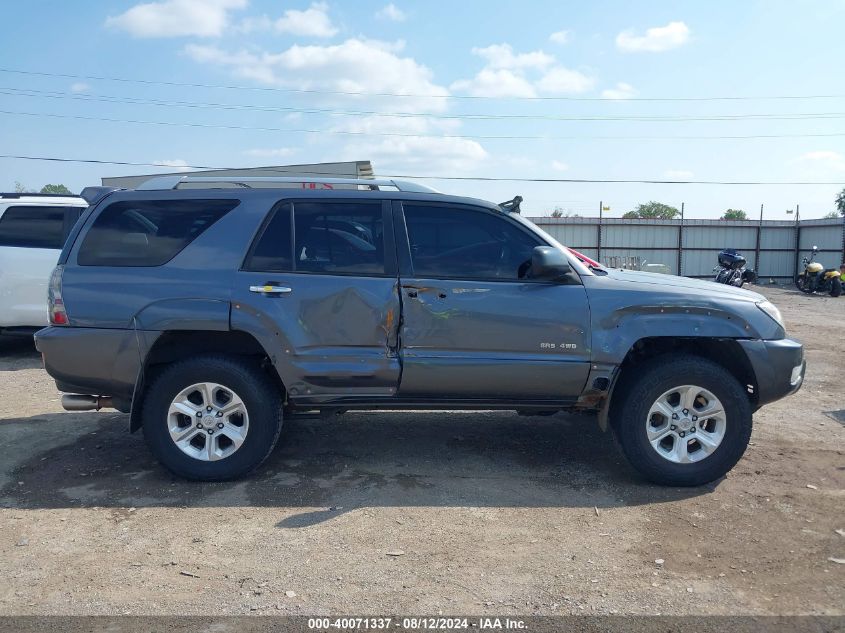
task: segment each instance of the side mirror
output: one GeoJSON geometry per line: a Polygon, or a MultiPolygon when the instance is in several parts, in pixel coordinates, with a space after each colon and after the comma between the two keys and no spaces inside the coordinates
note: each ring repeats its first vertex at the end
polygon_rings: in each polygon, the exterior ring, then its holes
{"type": "Polygon", "coordinates": [[[817,245],[813,245],[812,250],[814,252],[818,251],[818,247],[817,245]]]}
{"type": "Polygon", "coordinates": [[[555,280],[560,278],[571,272],[572,269],[565,254],[559,250],[555,248],[547,246],[537,246],[532,250],[531,269],[531,277],[537,279],[542,279],[555,280]]]}

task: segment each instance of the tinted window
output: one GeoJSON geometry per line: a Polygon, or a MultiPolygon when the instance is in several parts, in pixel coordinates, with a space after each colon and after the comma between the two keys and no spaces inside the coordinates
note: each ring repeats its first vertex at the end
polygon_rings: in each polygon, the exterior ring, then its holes
{"type": "Polygon", "coordinates": [[[238,204],[237,200],[163,200],[159,201],[129,201],[113,203],[101,212],[86,235],[79,252],[78,264],[88,266],[157,266],[165,263],[175,256],[210,226],[238,204]]]}
{"type": "Polygon", "coordinates": [[[290,204],[279,208],[256,243],[246,265],[248,270],[314,272],[332,274],[384,274],[384,228],[381,203],[309,202],[293,202],[293,250],[291,244],[290,204]]]}
{"type": "Polygon", "coordinates": [[[414,272],[417,277],[440,277],[474,279],[521,279],[527,274],[533,248],[541,243],[506,219],[484,211],[475,211],[453,207],[416,205],[406,204],[404,210],[414,272]]]}
{"type": "Polygon", "coordinates": [[[285,272],[293,270],[292,265],[292,233],[291,214],[292,208],[290,204],[283,204],[276,209],[247,259],[245,269],[255,271],[278,272],[285,272]]]}
{"type": "Polygon", "coordinates": [[[64,225],[65,207],[13,206],[7,209],[0,219],[0,246],[25,247],[34,248],[61,249],[64,241],[64,225]]]}

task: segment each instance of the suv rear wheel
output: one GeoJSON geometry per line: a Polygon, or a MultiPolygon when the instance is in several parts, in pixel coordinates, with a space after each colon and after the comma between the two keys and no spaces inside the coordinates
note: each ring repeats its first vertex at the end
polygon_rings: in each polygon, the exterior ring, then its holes
{"type": "Polygon", "coordinates": [[[622,377],[621,392],[614,400],[611,419],[622,449],[631,465],[652,481],[663,485],[686,486],[701,485],[722,477],[740,460],[748,444],[752,428],[752,412],[748,397],[738,380],[721,366],[707,359],[691,356],[662,356],[638,366],[634,379],[622,377]]]}
{"type": "Polygon", "coordinates": [[[240,358],[223,356],[199,356],[167,366],[156,378],[147,391],[143,404],[143,432],[151,450],[163,465],[181,477],[206,481],[234,479],[243,476],[260,465],[271,452],[279,436],[282,424],[282,397],[276,385],[258,366],[240,358]]]}

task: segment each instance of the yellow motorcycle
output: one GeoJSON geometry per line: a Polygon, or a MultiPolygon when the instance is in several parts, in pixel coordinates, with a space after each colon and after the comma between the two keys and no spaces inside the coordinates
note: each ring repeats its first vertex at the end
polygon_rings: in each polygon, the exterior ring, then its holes
{"type": "Polygon", "coordinates": [[[801,291],[810,294],[818,292],[828,294],[833,297],[839,297],[842,292],[842,280],[840,270],[834,269],[825,269],[821,263],[813,261],[818,251],[818,247],[813,245],[812,254],[809,258],[805,256],[802,260],[804,270],[796,278],[795,283],[797,288],[801,291]]]}

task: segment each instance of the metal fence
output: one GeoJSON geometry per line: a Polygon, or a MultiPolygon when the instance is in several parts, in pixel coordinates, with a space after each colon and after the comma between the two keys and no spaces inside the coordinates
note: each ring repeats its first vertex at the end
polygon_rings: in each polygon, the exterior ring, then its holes
{"type": "Polygon", "coordinates": [[[741,252],[762,280],[771,278],[781,281],[794,278],[798,271],[802,257],[810,252],[814,245],[820,249],[816,259],[827,268],[837,267],[845,261],[845,222],[841,219],[802,220],[798,222],[769,220],[757,221],[705,220],[700,219],[674,220],[655,220],[584,217],[532,217],[532,221],[565,245],[603,262],[638,257],[643,264],[663,264],[671,273],[692,277],[710,277],[717,262],[717,253],[726,248],[733,248],[741,252]]]}

